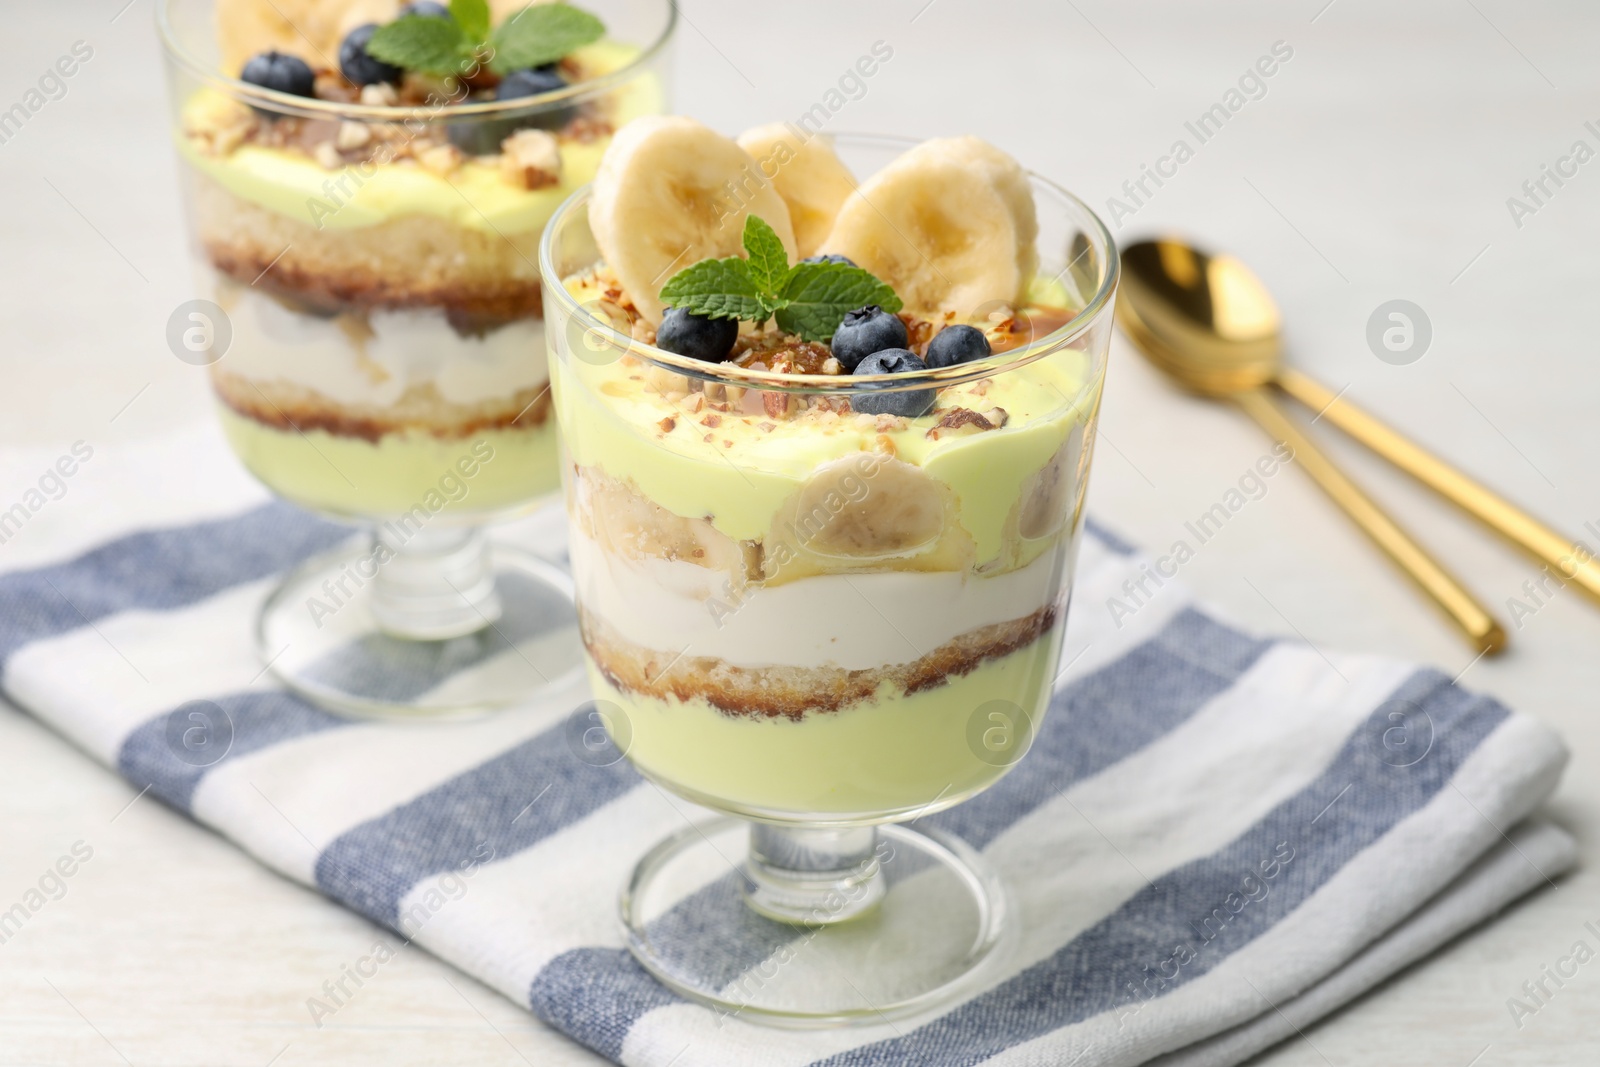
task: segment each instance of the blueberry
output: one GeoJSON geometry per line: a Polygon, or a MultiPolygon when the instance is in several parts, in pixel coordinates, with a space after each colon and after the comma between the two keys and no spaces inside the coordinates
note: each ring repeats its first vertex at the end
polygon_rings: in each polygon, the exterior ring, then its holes
{"type": "MultiPolygon", "coordinates": [[[[566,87],[568,83],[558,71],[556,63],[543,66],[512,71],[501,81],[496,91],[496,99],[503,101],[546,94],[566,87]]],[[[561,129],[570,121],[575,113],[575,107],[568,104],[515,120],[518,128],[561,129]]]]}
{"type": "Polygon", "coordinates": [[[412,16],[449,19],[451,15],[447,6],[428,0],[419,0],[419,2],[406,4],[399,12],[397,18],[412,16]]]}
{"type": "Polygon", "coordinates": [[[273,50],[258,54],[246,63],[241,73],[241,80],[264,88],[303,97],[313,97],[315,90],[315,76],[310,67],[298,57],[273,50]]]}
{"type": "Polygon", "coordinates": [[[739,333],[739,322],[735,319],[716,319],[694,314],[680,308],[668,308],[657,331],[656,346],[666,351],[712,363],[725,361],[732,349],[739,333]]]}
{"type": "Polygon", "coordinates": [[[854,262],[845,256],[837,254],[819,254],[799,260],[802,264],[819,263],[830,263],[848,266],[857,266],[854,262]]]}
{"type": "Polygon", "coordinates": [[[958,325],[946,326],[935,336],[926,349],[926,363],[933,368],[942,368],[983,358],[992,354],[991,346],[983,331],[969,325],[958,325]]]}
{"type": "Polygon", "coordinates": [[[862,360],[873,353],[888,349],[905,349],[909,340],[905,324],[896,316],[888,313],[876,305],[871,305],[847,313],[833,335],[830,346],[833,355],[846,370],[853,372],[862,360]]]}
{"type": "Polygon", "coordinates": [[[384,62],[370,55],[366,46],[378,28],[377,24],[369,23],[351,30],[340,45],[339,54],[340,69],[346,78],[355,85],[362,86],[380,83],[398,83],[404,74],[402,68],[384,62]]]}
{"type": "MultiPolygon", "coordinates": [[[[858,392],[851,395],[852,409],[859,413],[896,415],[912,418],[925,414],[934,404],[938,392],[934,389],[882,393],[876,396],[858,392]]],[[[853,372],[858,375],[911,373],[926,370],[928,366],[913,353],[903,347],[875,352],[862,359],[853,372]]],[[[885,389],[884,385],[863,385],[861,389],[885,389]]]]}
{"type": "Polygon", "coordinates": [[[478,118],[447,123],[446,132],[449,142],[468,155],[492,155],[500,152],[502,141],[516,131],[515,124],[506,119],[488,118],[478,118]]]}

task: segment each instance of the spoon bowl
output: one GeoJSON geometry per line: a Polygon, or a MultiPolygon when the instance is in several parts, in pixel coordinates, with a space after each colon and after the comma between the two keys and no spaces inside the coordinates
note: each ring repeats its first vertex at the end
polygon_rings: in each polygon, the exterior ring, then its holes
{"type": "Polygon", "coordinates": [[[1211,256],[1174,237],[1132,243],[1123,252],[1123,283],[1116,311],[1117,320],[1150,359],[1188,390],[1207,396],[1222,397],[1273,382],[1282,357],[1281,316],[1267,289],[1241,261],[1228,255],[1211,256]]]}

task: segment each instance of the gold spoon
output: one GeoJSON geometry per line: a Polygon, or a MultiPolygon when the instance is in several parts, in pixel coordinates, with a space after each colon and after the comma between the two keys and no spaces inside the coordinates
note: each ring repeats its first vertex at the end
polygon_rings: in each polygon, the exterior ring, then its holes
{"type": "Polygon", "coordinates": [[[1284,412],[1266,386],[1277,385],[1400,466],[1531,550],[1533,546],[1512,532],[1513,525],[1495,522],[1506,511],[1559,541],[1558,537],[1484,489],[1310,380],[1280,367],[1281,345],[1279,312],[1266,290],[1241,262],[1228,256],[1213,257],[1171,238],[1134,243],[1122,251],[1123,278],[1116,308],[1116,319],[1136,345],[1156,366],[1194,393],[1232,400],[1275,438],[1291,448],[1298,463],[1375,543],[1435,601],[1482,654],[1495,654],[1506,645],[1506,632],[1475,597],[1334,464],[1284,412]],[[1476,507],[1467,500],[1492,500],[1494,508],[1476,507]]]}

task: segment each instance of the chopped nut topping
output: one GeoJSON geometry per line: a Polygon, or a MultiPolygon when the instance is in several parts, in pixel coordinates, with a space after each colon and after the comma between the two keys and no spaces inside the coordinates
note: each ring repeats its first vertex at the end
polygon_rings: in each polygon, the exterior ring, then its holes
{"type": "Polygon", "coordinates": [[[225,156],[231,153],[243,143],[250,130],[249,120],[229,124],[218,128],[211,138],[210,145],[213,153],[219,156],[225,156]]]}
{"type": "Polygon", "coordinates": [[[938,440],[945,437],[968,435],[994,429],[1003,424],[1007,416],[1003,409],[995,408],[988,413],[998,416],[998,422],[978,412],[962,407],[954,407],[945,411],[937,423],[926,432],[925,437],[930,440],[938,440]]]}
{"type": "Polygon", "coordinates": [[[699,413],[705,406],[705,396],[701,393],[696,392],[689,394],[681,406],[689,413],[699,413]]]}
{"type": "Polygon", "coordinates": [[[709,413],[699,421],[701,425],[711,428],[715,428],[721,426],[721,416],[713,413],[709,413]]]}
{"type": "Polygon", "coordinates": [[[344,165],[344,161],[335,145],[331,142],[321,142],[316,147],[313,153],[313,157],[318,164],[327,170],[335,170],[340,168],[344,165]]]}
{"type": "Polygon", "coordinates": [[[789,417],[796,410],[795,399],[791,394],[768,391],[762,391],[761,396],[763,410],[769,417],[781,419],[789,417]]]}
{"type": "Polygon", "coordinates": [[[676,419],[670,415],[661,419],[658,423],[658,427],[665,433],[669,433],[676,427],[676,419]]]}
{"type": "Polygon", "coordinates": [[[372,137],[370,129],[365,123],[347,121],[340,124],[336,140],[336,147],[341,151],[349,151],[363,147],[371,141],[372,137]]]}
{"type": "Polygon", "coordinates": [[[842,364],[835,358],[831,356],[821,364],[821,373],[829,375],[841,375],[843,372],[842,364]]]}
{"type": "Polygon", "coordinates": [[[463,154],[454,145],[440,144],[423,149],[416,154],[417,160],[425,169],[440,175],[447,175],[457,169],[463,161],[463,154]]]}
{"type": "Polygon", "coordinates": [[[399,103],[399,95],[393,86],[385,83],[378,83],[365,86],[360,91],[360,102],[366,106],[381,107],[394,106],[399,103]]]}
{"type": "Polygon", "coordinates": [[[562,158],[558,142],[552,134],[544,130],[526,129],[514,133],[502,143],[501,170],[508,180],[530,190],[545,188],[560,184],[562,173],[562,158]]]}

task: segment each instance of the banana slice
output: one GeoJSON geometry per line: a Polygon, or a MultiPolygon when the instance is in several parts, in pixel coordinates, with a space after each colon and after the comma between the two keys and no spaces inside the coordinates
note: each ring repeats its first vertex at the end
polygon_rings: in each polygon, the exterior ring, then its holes
{"type": "Polygon", "coordinates": [[[840,207],[855,190],[856,181],[834,151],[828,138],[815,134],[803,140],[785,123],[778,122],[756,127],[740,135],[737,143],[757,161],[761,174],[767,176],[789,209],[799,256],[808,257],[815,253],[831,230],[840,207]]]}
{"type": "Polygon", "coordinates": [[[796,249],[788,208],[772,184],[762,177],[756,161],[735,142],[684,116],[640,117],[620,129],[607,150],[595,177],[589,211],[590,226],[601,255],[648,321],[659,324],[663,310],[658,292],[674,273],[701,260],[742,254],[742,234],[746,216],[754,214],[768,223],[779,236],[792,262],[796,249]]]}
{"type": "Polygon", "coordinates": [[[1037,267],[1037,218],[1026,173],[1008,156],[974,137],[929,140],[911,149],[860,186],[841,208],[833,229],[822,245],[824,252],[842,254],[891,284],[910,310],[925,312],[952,311],[964,316],[995,302],[1015,303],[1037,267]]]}
{"type": "Polygon", "coordinates": [[[1038,267],[1037,245],[1038,233],[1037,208],[1032,186],[1026,170],[1010,155],[978,137],[967,135],[935,140],[927,143],[934,146],[930,151],[954,162],[981,169],[994,184],[1011,209],[1016,222],[1018,238],[1018,265],[1025,287],[1034,279],[1038,267]]]}

